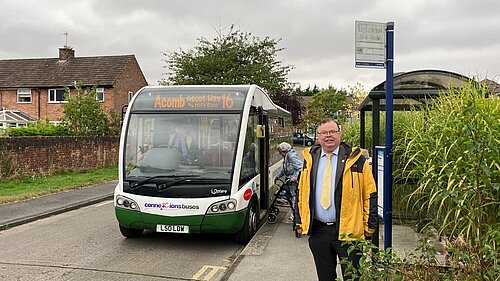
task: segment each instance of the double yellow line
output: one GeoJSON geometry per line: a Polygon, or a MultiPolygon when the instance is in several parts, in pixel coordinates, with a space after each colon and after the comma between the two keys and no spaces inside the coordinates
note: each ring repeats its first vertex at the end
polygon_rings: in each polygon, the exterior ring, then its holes
{"type": "Polygon", "coordinates": [[[212,279],[220,270],[224,271],[226,268],[227,267],[219,266],[215,266],[205,265],[194,275],[193,275],[192,279],[197,280],[201,280],[208,281],[212,280],[212,279]]]}

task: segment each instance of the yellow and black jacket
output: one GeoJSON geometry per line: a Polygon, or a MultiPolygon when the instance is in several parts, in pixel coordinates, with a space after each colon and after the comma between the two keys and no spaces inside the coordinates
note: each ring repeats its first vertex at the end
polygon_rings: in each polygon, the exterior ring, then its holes
{"type": "MultiPolygon", "coordinates": [[[[364,237],[364,232],[373,233],[376,227],[377,221],[377,192],[373,176],[367,160],[361,153],[361,148],[352,148],[347,144],[342,142],[339,147],[336,175],[335,193],[334,198],[337,218],[336,218],[339,236],[339,240],[352,240],[364,237]]],[[[309,235],[312,228],[315,207],[314,206],[315,202],[314,198],[316,183],[316,176],[319,159],[322,150],[320,145],[315,145],[302,151],[304,158],[304,162],[299,181],[298,206],[299,216],[297,225],[302,228],[302,233],[309,235]]]]}

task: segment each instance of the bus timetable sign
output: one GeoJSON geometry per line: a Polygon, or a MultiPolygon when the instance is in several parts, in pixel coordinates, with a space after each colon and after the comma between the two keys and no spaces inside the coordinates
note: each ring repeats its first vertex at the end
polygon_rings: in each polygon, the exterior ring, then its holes
{"type": "Polygon", "coordinates": [[[386,24],[384,23],[360,21],[355,21],[355,67],[364,68],[385,68],[386,58],[386,51],[385,47],[386,43],[386,24]]]}

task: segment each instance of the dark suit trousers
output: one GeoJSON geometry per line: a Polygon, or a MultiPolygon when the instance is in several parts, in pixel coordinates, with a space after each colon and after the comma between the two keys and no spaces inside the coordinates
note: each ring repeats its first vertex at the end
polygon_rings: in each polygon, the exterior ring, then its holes
{"type": "MultiPolygon", "coordinates": [[[[353,251],[349,256],[348,253],[349,244],[342,245],[343,241],[338,240],[338,231],[336,225],[328,226],[324,226],[314,221],[308,243],[314,258],[318,279],[320,281],[330,281],[335,280],[337,276],[336,272],[337,260],[337,255],[341,261],[344,258],[348,258],[353,264],[354,268],[359,268],[359,262],[360,258],[359,251],[353,251]]],[[[341,264],[342,274],[345,280],[345,271],[348,265],[341,264]]]]}

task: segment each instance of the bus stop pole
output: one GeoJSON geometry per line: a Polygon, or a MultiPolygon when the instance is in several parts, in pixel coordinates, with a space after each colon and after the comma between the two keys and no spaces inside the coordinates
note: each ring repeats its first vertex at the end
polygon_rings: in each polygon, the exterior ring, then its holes
{"type": "Polygon", "coordinates": [[[394,22],[388,22],[386,25],[386,83],[386,135],[385,133],[386,161],[387,166],[384,169],[384,245],[384,249],[392,248],[392,156],[393,134],[393,79],[394,75],[393,64],[394,49],[393,51],[394,41],[394,22]]]}

